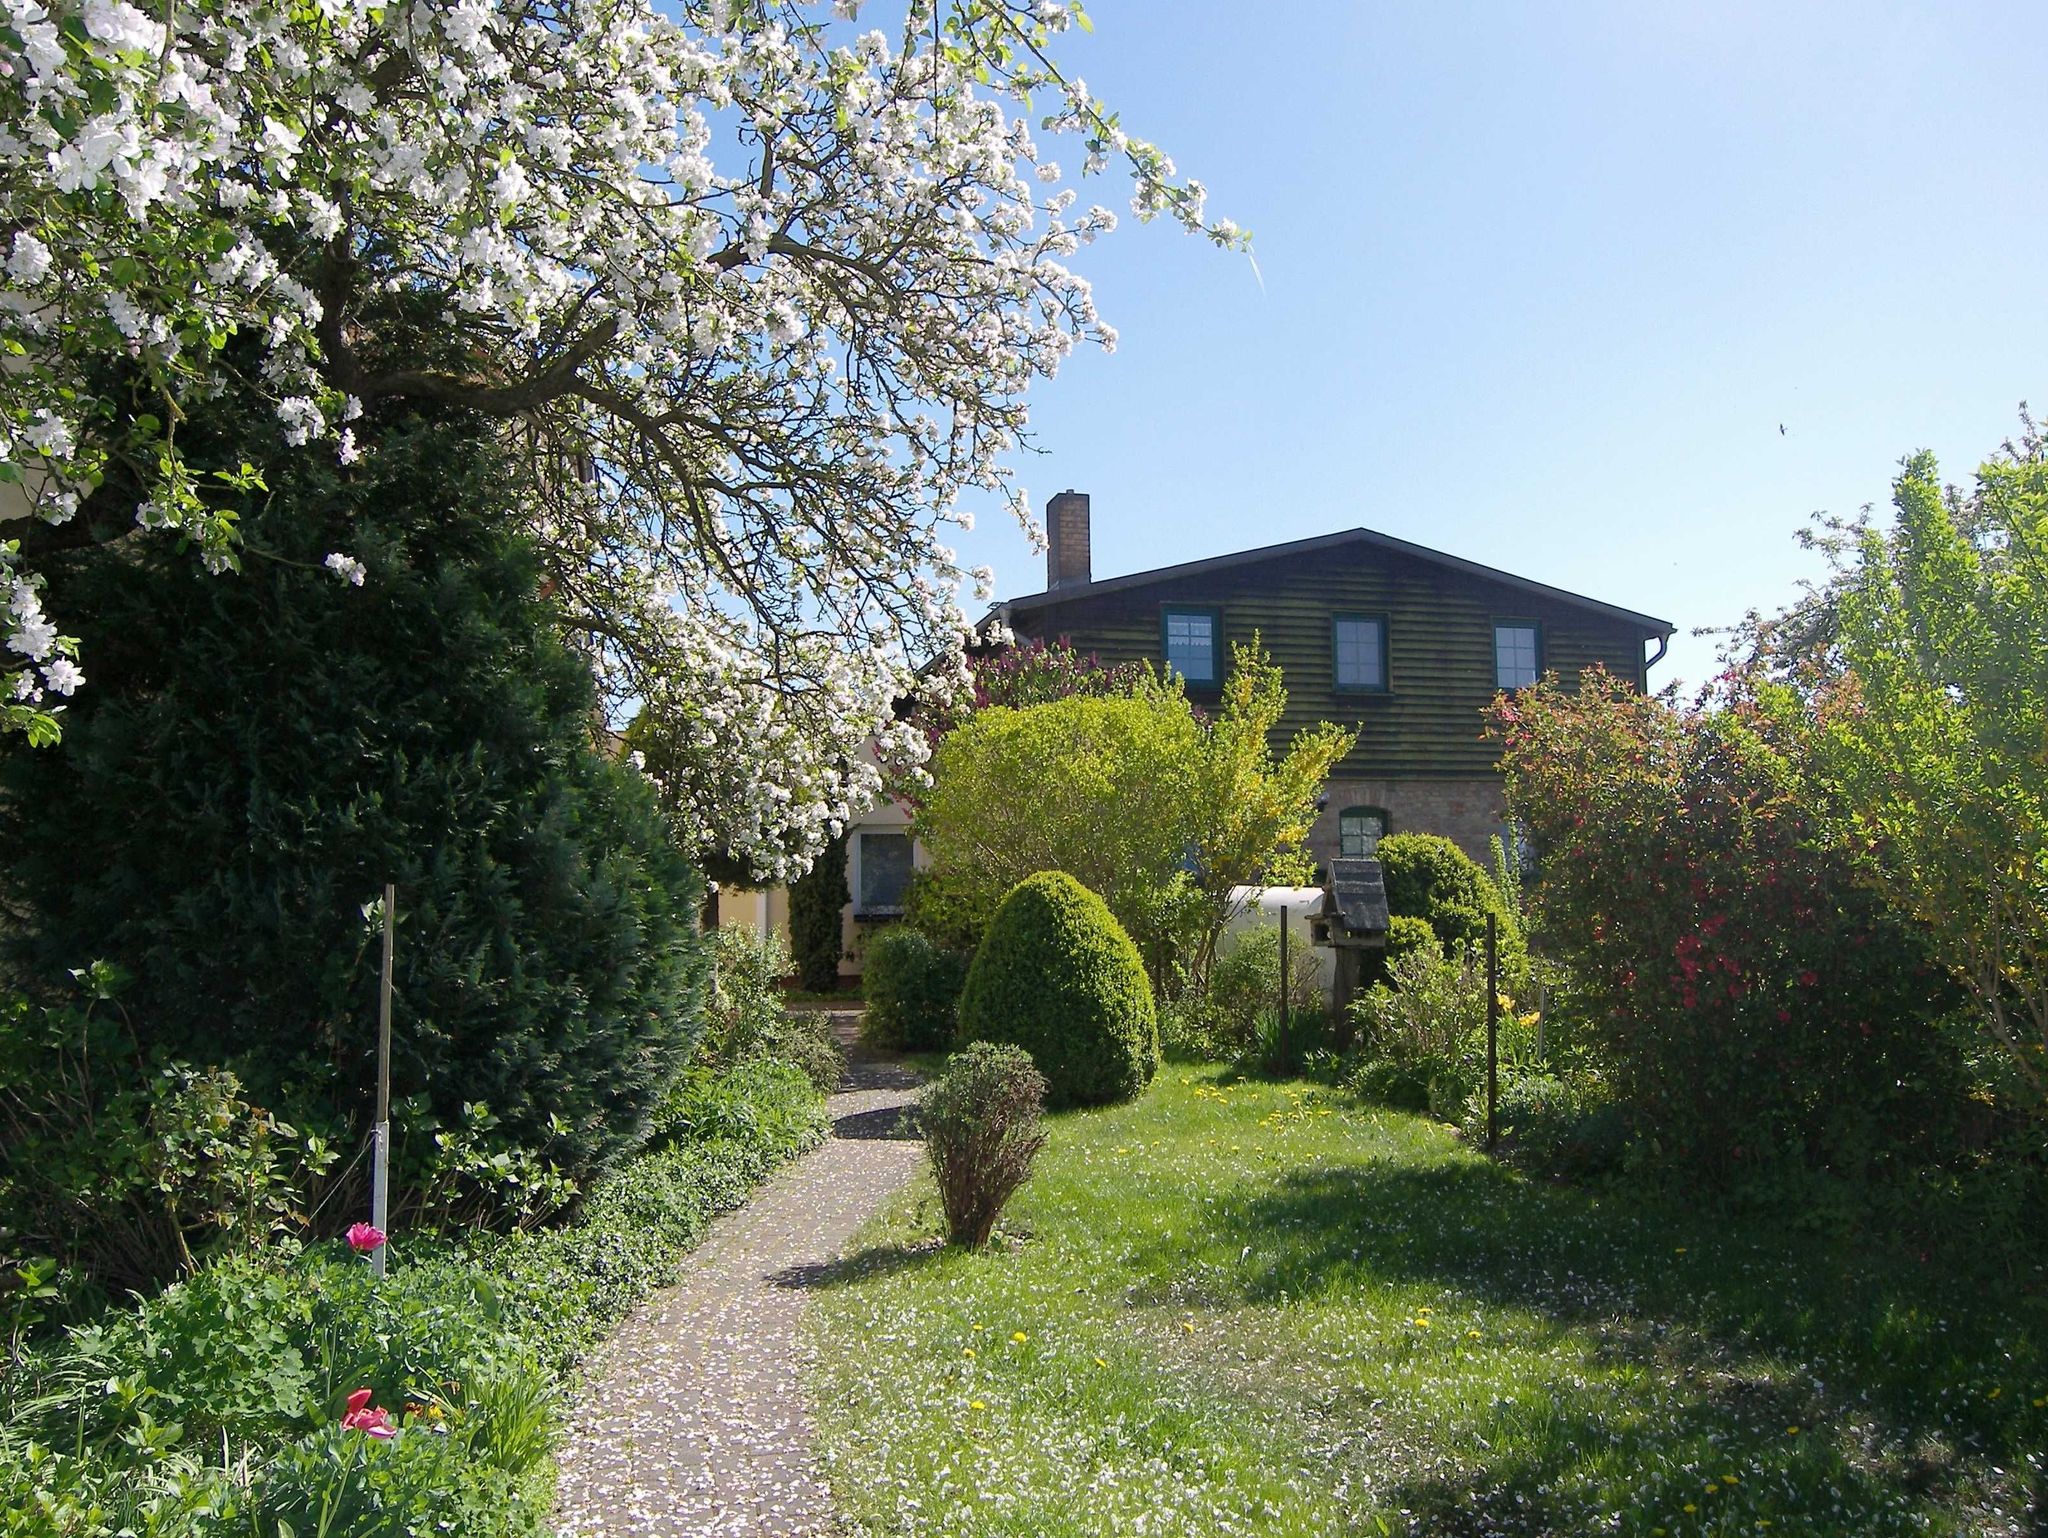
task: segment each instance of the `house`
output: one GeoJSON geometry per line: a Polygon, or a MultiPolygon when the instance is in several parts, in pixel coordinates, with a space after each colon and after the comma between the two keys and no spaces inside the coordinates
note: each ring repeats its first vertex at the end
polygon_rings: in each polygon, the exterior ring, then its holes
{"type": "Polygon", "coordinates": [[[1310,837],[1319,864],[1337,855],[1369,855],[1380,836],[1393,831],[1439,832],[1484,862],[1491,836],[1507,831],[1496,746],[1483,738],[1483,713],[1498,690],[1522,687],[1553,671],[1569,682],[1595,664],[1642,687],[1675,630],[1671,623],[1362,527],[1108,578],[1092,574],[1090,498],[1069,489],[1048,502],[1047,588],[997,604],[984,628],[1005,626],[1019,638],[1063,641],[1110,664],[1137,658],[1173,668],[1197,705],[1217,700],[1232,645],[1258,636],[1283,672],[1290,698],[1280,738],[1323,719],[1359,729],[1356,747],[1327,784],[1327,805],[1310,837]]]}
{"type": "MultiPolygon", "coordinates": [[[[988,645],[1006,631],[1023,640],[1063,641],[1110,664],[1139,659],[1174,669],[1197,705],[1217,703],[1233,643],[1258,637],[1284,673],[1289,705],[1277,738],[1324,720],[1358,728],[1357,745],[1331,778],[1309,846],[1320,865],[1337,856],[1370,856],[1381,836],[1396,831],[1443,833],[1484,863],[1492,836],[1508,833],[1496,746],[1485,739],[1483,713],[1499,690],[1526,686],[1552,670],[1568,681],[1596,664],[1643,687],[1675,630],[1671,623],[1362,527],[1099,580],[1092,575],[1090,498],[1069,489],[1048,502],[1047,588],[995,604],[979,629],[988,645]]],[[[859,972],[861,937],[900,912],[915,858],[908,807],[891,800],[855,821],[849,829],[844,969],[859,972]]],[[[787,929],[785,893],[721,893],[720,920],[787,929]]]]}

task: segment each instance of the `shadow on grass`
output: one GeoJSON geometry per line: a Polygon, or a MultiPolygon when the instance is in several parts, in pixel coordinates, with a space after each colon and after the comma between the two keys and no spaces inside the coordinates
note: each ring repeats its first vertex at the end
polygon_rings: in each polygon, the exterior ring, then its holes
{"type": "MultiPolygon", "coordinates": [[[[1167,1276],[1190,1244],[1239,1261],[1203,1268],[1203,1294],[1222,1308],[1330,1301],[1388,1286],[1421,1285],[1536,1319],[1516,1325],[1511,1351],[1525,1359],[1508,1397],[1491,1409],[1463,1408],[1473,1441],[1456,1458],[1376,1486],[1375,1497],[1428,1516],[1422,1531],[1455,1533],[1578,1531],[1594,1514],[1570,1509],[1573,1491],[1606,1459],[1657,1496],[1658,1469],[1712,1469],[1735,1437],[1780,1484],[1850,1508],[1877,1512],[1894,1498],[1946,1500],[1963,1484],[2012,1482],[2039,1533],[2048,1533],[2043,1471],[2029,1458],[2048,1442],[2048,1414],[2035,1401],[2048,1393],[2048,1307],[2018,1287],[2001,1297],[1941,1276],[1939,1268],[1881,1257],[1772,1226],[1538,1184],[1498,1165],[1454,1155],[1425,1162],[1374,1161],[1299,1169],[1217,1193],[1199,1232],[1135,1258],[1140,1275],[1167,1276]]],[[[1693,1502],[1728,1515],[1752,1498],[1733,1484],[1716,1500],[1693,1478],[1693,1502]]],[[[1388,1424],[1386,1410],[1333,1404],[1329,1424],[1388,1424]]],[[[1676,1498],[1642,1507],[1644,1521],[1668,1519],[1676,1498]]]]}
{"type": "Polygon", "coordinates": [[[802,1264],[774,1273],[768,1279],[774,1286],[807,1291],[814,1291],[859,1284],[930,1265],[947,1253],[943,1241],[935,1238],[908,1244],[885,1244],[869,1246],[832,1261],[802,1264]]]}

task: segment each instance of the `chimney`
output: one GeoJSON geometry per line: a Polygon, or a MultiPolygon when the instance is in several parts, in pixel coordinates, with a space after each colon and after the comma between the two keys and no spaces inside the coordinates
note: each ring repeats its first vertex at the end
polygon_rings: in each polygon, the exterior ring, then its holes
{"type": "Polygon", "coordinates": [[[1068,489],[1052,496],[1046,507],[1046,529],[1049,540],[1047,558],[1047,590],[1089,583],[1092,579],[1089,495],[1068,489]]]}

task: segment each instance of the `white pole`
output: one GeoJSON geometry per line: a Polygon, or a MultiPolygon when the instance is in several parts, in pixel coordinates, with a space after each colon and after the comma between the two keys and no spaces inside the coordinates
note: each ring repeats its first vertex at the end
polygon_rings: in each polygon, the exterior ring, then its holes
{"type": "MultiPolygon", "coordinates": [[[[387,883],[384,889],[384,923],[380,985],[376,1119],[373,1130],[372,1199],[371,1225],[381,1233],[388,1233],[388,1178],[391,1018],[395,909],[395,885],[387,883]]],[[[385,1277],[387,1245],[379,1245],[371,1256],[374,1277],[385,1277]]]]}

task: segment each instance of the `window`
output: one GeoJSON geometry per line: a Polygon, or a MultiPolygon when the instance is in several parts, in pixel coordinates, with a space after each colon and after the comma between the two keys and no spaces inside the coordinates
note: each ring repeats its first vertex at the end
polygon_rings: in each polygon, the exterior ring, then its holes
{"type": "Polygon", "coordinates": [[[1376,858],[1378,842],[1387,832],[1388,818],[1384,808],[1352,807],[1343,810],[1339,816],[1340,856],[1346,858],[1376,858]]]}
{"type": "Polygon", "coordinates": [[[1494,624],[1494,645],[1496,665],[1496,686],[1501,689],[1518,689],[1536,684],[1540,673],[1540,634],[1538,625],[1529,621],[1502,621],[1494,624]]]}
{"type": "Polygon", "coordinates": [[[861,832],[857,839],[854,877],[856,912],[859,916],[901,914],[914,866],[911,837],[903,832],[861,832]]]}
{"type": "Polygon", "coordinates": [[[1386,622],[1381,618],[1340,617],[1333,620],[1333,636],[1336,686],[1342,690],[1383,691],[1387,688],[1385,648],[1386,622]]]}
{"type": "Polygon", "coordinates": [[[1218,613],[1208,609],[1166,609],[1163,614],[1165,664],[1191,685],[1212,685],[1218,682],[1217,649],[1218,613]]]}

